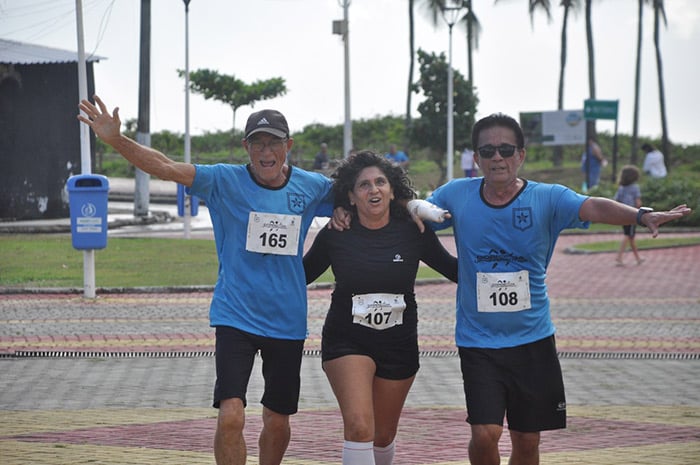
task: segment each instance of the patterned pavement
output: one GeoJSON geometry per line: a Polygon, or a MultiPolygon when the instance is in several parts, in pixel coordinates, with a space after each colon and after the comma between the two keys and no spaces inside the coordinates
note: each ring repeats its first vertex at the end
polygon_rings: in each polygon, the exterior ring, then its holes
{"type": "MultiPolygon", "coordinates": [[[[207,318],[210,290],[179,292],[160,289],[142,293],[98,293],[98,298],[90,301],[75,293],[2,293],[0,299],[0,462],[4,464],[149,464],[162,463],[213,464],[212,445],[216,411],[210,407],[214,376],[212,335],[207,318]]],[[[700,458],[700,246],[642,252],[647,261],[641,266],[615,267],[611,254],[578,255],[563,253],[566,248],[586,240],[601,240],[607,237],[562,236],[552,261],[548,281],[569,406],[567,430],[542,433],[541,464],[698,464],[700,458]]],[[[469,440],[459,369],[452,336],[455,285],[439,282],[417,287],[420,317],[421,370],[409,396],[397,439],[396,464],[437,465],[468,464],[466,448],[469,440]]],[[[319,363],[320,332],[330,290],[309,289],[309,334],[302,370],[302,394],[299,413],[292,418],[292,440],[283,463],[311,465],[339,464],[343,429],[339,413],[319,363]]],[[[260,429],[261,374],[257,363],[249,391],[247,434],[250,464],[257,464],[257,434],[260,429]]],[[[510,446],[507,432],[501,440],[502,461],[506,464],[510,446]]]]}

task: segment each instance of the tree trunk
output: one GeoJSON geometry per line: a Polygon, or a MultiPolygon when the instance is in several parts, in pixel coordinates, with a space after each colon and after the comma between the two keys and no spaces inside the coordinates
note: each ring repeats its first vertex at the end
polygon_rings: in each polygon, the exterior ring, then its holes
{"type": "Polygon", "coordinates": [[[472,56],[474,39],[473,34],[473,24],[472,1],[468,0],[465,3],[467,10],[467,52],[468,74],[468,80],[473,89],[473,67],[472,56]]]}
{"type": "Polygon", "coordinates": [[[641,64],[643,17],[643,5],[646,0],[638,0],[638,18],[637,51],[635,77],[635,87],[633,119],[633,126],[631,142],[630,164],[637,164],[638,146],[639,105],[639,98],[641,82],[641,64]]]}
{"type": "MultiPolygon", "coordinates": [[[[586,31],[588,58],[589,90],[589,99],[596,99],[595,72],[594,47],[593,41],[592,22],[591,14],[592,6],[592,0],[586,0],[585,7],[586,31]]],[[[594,136],[596,132],[595,119],[588,122],[590,134],[594,136]]]]}
{"type": "Polygon", "coordinates": [[[408,81],[406,111],[404,139],[403,148],[407,147],[409,144],[412,127],[411,109],[413,77],[415,58],[415,42],[414,19],[414,0],[409,0],[409,45],[410,53],[408,81]]]}
{"type": "Polygon", "coordinates": [[[662,133],[662,139],[661,143],[662,147],[662,153],[665,155],[667,168],[671,166],[670,159],[671,161],[670,145],[667,126],[667,122],[665,104],[665,97],[661,53],[659,39],[660,30],[659,18],[663,5],[658,5],[658,3],[662,3],[662,0],[655,0],[654,42],[655,45],[659,92],[659,100],[661,117],[662,133]]]}
{"type": "MultiPolygon", "coordinates": [[[[570,7],[568,4],[564,6],[564,11],[561,34],[560,68],[559,77],[559,83],[557,101],[557,110],[563,110],[564,87],[565,77],[565,71],[567,59],[567,30],[569,11],[570,7]]],[[[563,146],[554,146],[552,157],[553,166],[557,167],[562,166],[563,160],[563,146]]]]}

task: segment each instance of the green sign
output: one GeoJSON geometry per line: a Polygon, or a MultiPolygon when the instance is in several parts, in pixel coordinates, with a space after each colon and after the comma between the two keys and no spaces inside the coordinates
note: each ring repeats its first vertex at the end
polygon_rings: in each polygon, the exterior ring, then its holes
{"type": "Polygon", "coordinates": [[[584,101],[584,118],[588,120],[595,119],[611,119],[616,120],[617,118],[619,100],[596,100],[588,99],[584,101]]]}

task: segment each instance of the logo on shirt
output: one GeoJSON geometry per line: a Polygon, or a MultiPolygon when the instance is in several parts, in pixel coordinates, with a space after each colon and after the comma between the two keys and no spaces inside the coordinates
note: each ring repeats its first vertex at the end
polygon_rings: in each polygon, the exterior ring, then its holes
{"type": "Polygon", "coordinates": [[[496,269],[501,262],[504,266],[508,266],[514,263],[522,263],[527,262],[526,258],[521,256],[517,256],[510,252],[502,250],[491,249],[488,255],[479,255],[475,258],[477,263],[491,263],[491,269],[496,269]]]}
{"type": "Polygon", "coordinates": [[[304,212],[306,205],[305,199],[302,194],[292,193],[287,193],[288,202],[288,206],[289,210],[295,213],[300,214],[304,212]]]}
{"type": "Polygon", "coordinates": [[[396,253],[392,261],[395,263],[400,263],[404,261],[400,254],[396,253]]]}
{"type": "Polygon", "coordinates": [[[519,230],[524,231],[529,228],[533,226],[532,219],[532,210],[529,206],[524,208],[513,208],[513,215],[512,217],[513,227],[519,230]]]}

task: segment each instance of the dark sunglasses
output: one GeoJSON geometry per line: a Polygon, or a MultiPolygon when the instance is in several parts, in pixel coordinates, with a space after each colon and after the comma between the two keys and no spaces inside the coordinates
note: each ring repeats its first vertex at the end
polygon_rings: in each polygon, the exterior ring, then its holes
{"type": "Polygon", "coordinates": [[[508,158],[513,156],[517,148],[515,145],[507,144],[502,144],[499,146],[495,146],[488,144],[490,145],[485,145],[478,148],[477,151],[480,157],[486,159],[490,159],[495,156],[497,150],[503,158],[508,158]]]}

